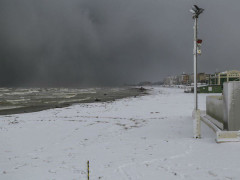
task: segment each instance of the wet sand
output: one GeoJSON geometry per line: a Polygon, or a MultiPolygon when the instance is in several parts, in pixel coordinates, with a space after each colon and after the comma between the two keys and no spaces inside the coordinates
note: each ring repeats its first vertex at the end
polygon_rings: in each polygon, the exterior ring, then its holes
{"type": "Polygon", "coordinates": [[[80,89],[58,88],[0,88],[0,115],[6,115],[13,114],[26,113],[40,111],[48,109],[56,108],[60,108],[69,106],[73,104],[82,103],[101,102],[112,101],[123,98],[129,97],[133,97],[146,94],[147,90],[143,89],[126,87],[124,88],[98,88],[80,89]]]}

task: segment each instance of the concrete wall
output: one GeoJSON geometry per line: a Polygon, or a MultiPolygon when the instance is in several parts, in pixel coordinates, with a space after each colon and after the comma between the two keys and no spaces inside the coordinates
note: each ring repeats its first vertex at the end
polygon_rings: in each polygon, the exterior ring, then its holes
{"type": "Polygon", "coordinates": [[[227,123],[227,129],[231,131],[236,131],[240,130],[240,82],[234,81],[230,82],[224,83],[223,95],[224,113],[224,121],[228,122],[227,123]]]}
{"type": "Polygon", "coordinates": [[[223,92],[223,96],[208,96],[206,100],[206,114],[217,120],[218,122],[223,123],[223,128],[230,131],[236,131],[240,130],[240,82],[238,81],[233,81],[231,82],[225,82],[224,85],[223,92]]]}
{"type": "Polygon", "coordinates": [[[217,120],[224,125],[224,130],[225,128],[225,124],[228,122],[224,122],[224,109],[223,100],[223,96],[207,96],[206,99],[206,114],[212,117],[217,120]]]}

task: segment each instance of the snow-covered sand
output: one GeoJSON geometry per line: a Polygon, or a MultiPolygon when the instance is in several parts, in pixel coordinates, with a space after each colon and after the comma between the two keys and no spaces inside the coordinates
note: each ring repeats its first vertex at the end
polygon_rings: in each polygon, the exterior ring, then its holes
{"type": "MultiPolygon", "coordinates": [[[[5,116],[0,116],[0,180],[7,180],[58,180],[87,179],[87,161],[90,160],[90,179],[95,180],[99,179],[114,180],[144,180],[199,179],[240,179],[240,160],[239,155],[240,143],[215,143],[215,135],[206,125],[202,124],[202,139],[193,139],[192,126],[193,94],[185,94],[182,89],[174,89],[154,87],[150,95],[139,97],[122,99],[114,102],[104,103],[79,104],[64,108],[47,110],[39,112],[5,116]]],[[[199,100],[200,108],[204,111],[206,94],[199,94],[199,100]]]]}

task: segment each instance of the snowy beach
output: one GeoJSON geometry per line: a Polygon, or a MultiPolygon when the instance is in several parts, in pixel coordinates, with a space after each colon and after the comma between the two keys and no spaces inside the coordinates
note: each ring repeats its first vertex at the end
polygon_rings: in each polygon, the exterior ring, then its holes
{"type": "MultiPolygon", "coordinates": [[[[157,87],[148,87],[150,95],[120,99],[112,102],[103,102],[84,104],[78,104],[67,107],[22,114],[0,116],[0,180],[72,180],[87,179],[87,161],[90,161],[90,179],[95,180],[99,179],[108,180],[155,180],[159,179],[170,180],[181,179],[198,180],[209,179],[213,180],[226,179],[240,179],[239,143],[226,143],[216,144],[214,131],[202,123],[202,139],[193,139],[192,125],[193,94],[184,92],[180,89],[157,87]]],[[[199,108],[205,111],[205,103],[207,94],[199,94],[199,108]]]]}

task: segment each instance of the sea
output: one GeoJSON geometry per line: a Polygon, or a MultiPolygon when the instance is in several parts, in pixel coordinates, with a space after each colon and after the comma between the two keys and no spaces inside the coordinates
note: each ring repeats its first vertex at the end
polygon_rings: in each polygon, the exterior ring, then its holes
{"type": "Polygon", "coordinates": [[[144,88],[130,87],[106,88],[10,88],[4,87],[0,89],[0,115],[4,115],[13,114],[33,112],[54,108],[60,108],[72,105],[73,104],[84,103],[99,102],[114,101],[118,99],[129,97],[134,97],[148,93],[144,88]]]}

